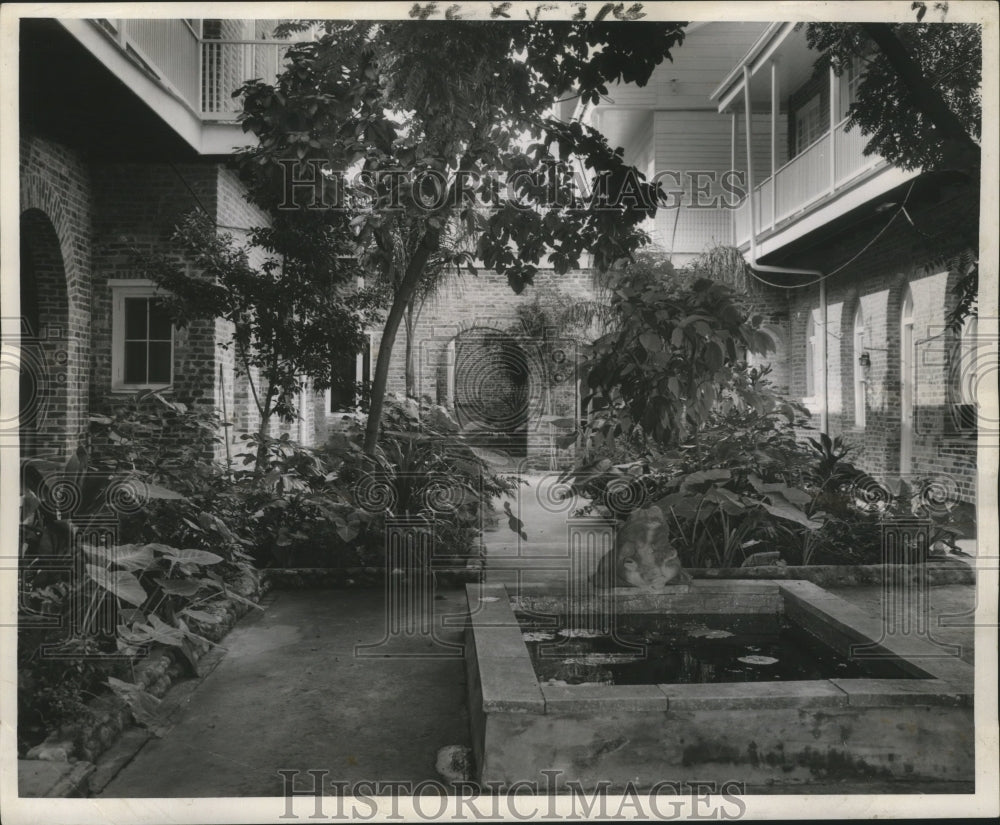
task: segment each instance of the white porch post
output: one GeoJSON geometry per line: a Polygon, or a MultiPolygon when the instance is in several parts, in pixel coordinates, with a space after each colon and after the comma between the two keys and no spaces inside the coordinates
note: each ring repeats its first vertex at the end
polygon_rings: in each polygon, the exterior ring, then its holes
{"type": "Polygon", "coordinates": [[[774,228],[776,220],[776,200],[777,182],[775,174],[777,169],[777,147],[778,99],[778,81],[776,63],[772,58],[770,62],[771,96],[771,117],[770,164],[771,188],[771,228],[774,228]]]}
{"type": "MultiPolygon", "coordinates": [[[[752,200],[755,195],[755,180],[753,166],[753,160],[752,103],[749,91],[751,76],[749,67],[744,66],[745,103],[744,107],[745,125],[745,140],[747,160],[747,176],[749,196],[752,200]]],[[[759,209],[754,209],[751,201],[750,222],[750,231],[752,238],[756,238],[761,228],[757,225],[760,219],[759,209]]]]}
{"type": "Polygon", "coordinates": [[[828,71],[829,75],[829,128],[828,145],[830,178],[828,191],[833,192],[836,186],[836,167],[835,126],[838,119],[839,107],[839,86],[838,79],[831,64],[828,71]]]}
{"type": "Polygon", "coordinates": [[[204,46],[202,20],[198,20],[198,34],[197,38],[198,60],[198,97],[197,108],[200,116],[204,117],[206,113],[206,106],[205,91],[206,87],[205,80],[206,74],[204,62],[204,46]]]}
{"type": "MultiPolygon", "coordinates": [[[[737,123],[738,112],[735,109],[731,114],[731,147],[729,168],[731,172],[735,171],[736,163],[737,123]]],[[[737,246],[736,209],[731,209],[731,216],[730,225],[731,231],[731,238],[733,246],[737,246]]]]}
{"type": "Polygon", "coordinates": [[[827,332],[828,320],[828,314],[827,295],[825,277],[819,283],[820,322],[821,332],[818,336],[818,358],[820,370],[820,429],[822,433],[829,433],[829,413],[828,350],[827,332]]]}

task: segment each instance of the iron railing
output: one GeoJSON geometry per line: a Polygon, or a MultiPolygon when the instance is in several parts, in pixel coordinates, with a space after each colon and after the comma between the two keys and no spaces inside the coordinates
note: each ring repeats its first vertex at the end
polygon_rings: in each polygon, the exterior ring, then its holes
{"type": "Polygon", "coordinates": [[[868,139],[862,136],[857,128],[850,132],[846,130],[847,119],[844,119],[755,187],[753,192],[734,213],[735,242],[740,245],[750,241],[750,196],[754,197],[755,234],[759,235],[785,223],[806,212],[814,205],[852,183],[884,162],[878,155],[865,156],[863,151],[868,139]]]}

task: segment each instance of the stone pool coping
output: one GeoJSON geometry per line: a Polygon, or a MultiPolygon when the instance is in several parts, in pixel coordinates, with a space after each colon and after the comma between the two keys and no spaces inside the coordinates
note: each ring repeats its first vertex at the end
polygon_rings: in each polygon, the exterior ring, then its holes
{"type": "Polygon", "coordinates": [[[805,580],[824,587],[863,585],[880,585],[888,581],[895,584],[920,581],[929,586],[976,583],[976,571],[973,559],[954,558],[933,559],[924,564],[797,565],[773,565],[732,568],[700,568],[688,570],[695,579],[731,580],[735,579],[756,580],[805,580]]]}
{"type": "MultiPolygon", "coordinates": [[[[682,710],[800,708],[921,705],[972,707],[974,667],[953,656],[942,657],[940,648],[918,637],[884,638],[882,620],[808,581],[745,581],[697,580],[664,593],[642,593],[630,588],[617,588],[604,594],[618,597],[618,609],[637,614],[667,607],[683,614],[696,604],[706,613],[705,605],[716,601],[743,612],[785,612],[840,652],[849,652],[852,645],[871,645],[871,652],[893,660],[917,679],[866,678],[776,682],[679,685],[547,685],[538,681],[505,585],[466,585],[470,614],[466,650],[481,702],[475,713],[573,714],[578,713],[682,710]]],[[[567,597],[543,586],[521,588],[518,605],[546,612],[567,597]]]]}

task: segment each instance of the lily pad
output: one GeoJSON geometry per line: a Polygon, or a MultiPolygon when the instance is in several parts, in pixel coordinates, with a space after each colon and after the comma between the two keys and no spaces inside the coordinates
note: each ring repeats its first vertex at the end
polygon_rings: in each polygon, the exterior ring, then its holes
{"type": "Polygon", "coordinates": [[[763,666],[772,665],[777,663],[778,659],[772,657],[760,655],[747,655],[749,656],[739,657],[737,661],[747,664],[763,666]]]}
{"type": "Polygon", "coordinates": [[[698,628],[690,631],[689,635],[696,638],[717,639],[727,638],[733,636],[734,634],[728,631],[720,629],[698,628]]]}

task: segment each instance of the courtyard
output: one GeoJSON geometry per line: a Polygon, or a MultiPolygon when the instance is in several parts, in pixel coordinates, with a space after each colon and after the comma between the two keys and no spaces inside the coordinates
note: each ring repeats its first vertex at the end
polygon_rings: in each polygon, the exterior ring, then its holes
{"type": "Polygon", "coordinates": [[[995,158],[980,149],[997,10],[973,3],[906,6],[906,20],[852,22],[795,12],[788,20],[670,20],[666,4],[413,5],[403,17],[308,19],[107,18],[105,8],[52,18],[3,10],[17,47],[20,116],[9,179],[19,178],[16,278],[4,271],[4,536],[12,607],[3,735],[19,822],[48,799],[140,808],[151,800],[199,807],[264,800],[266,821],[341,809],[371,817],[404,800],[431,801],[545,799],[552,817],[617,798],[709,807],[726,818],[781,810],[782,799],[836,795],[852,810],[879,797],[912,814],[928,794],[948,800],[948,815],[983,814],[996,773],[996,269],[979,234],[983,181],[996,178],[995,158]]]}

